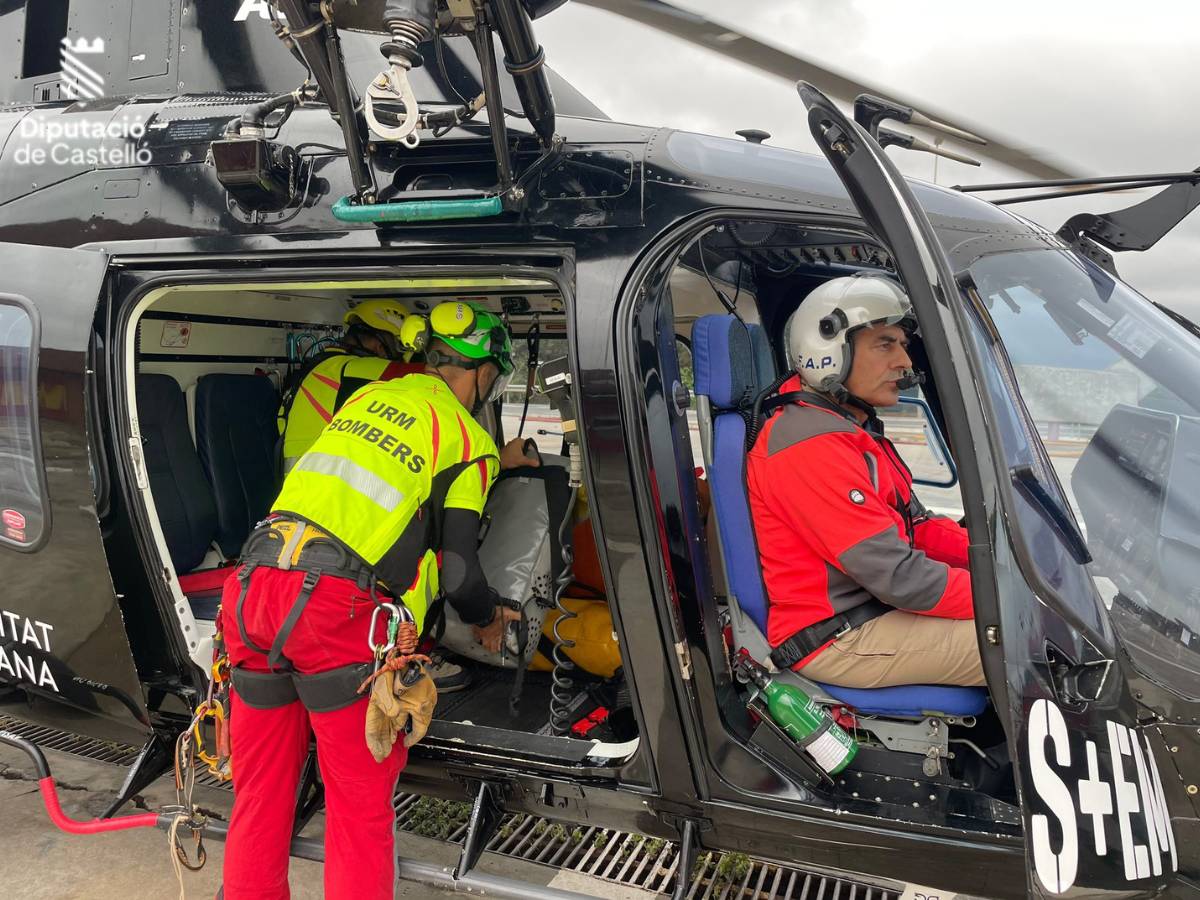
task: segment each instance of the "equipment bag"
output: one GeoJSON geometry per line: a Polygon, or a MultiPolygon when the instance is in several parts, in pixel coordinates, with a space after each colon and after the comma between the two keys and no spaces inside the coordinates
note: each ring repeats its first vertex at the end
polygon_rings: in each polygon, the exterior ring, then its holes
{"type": "Polygon", "coordinates": [[[499,667],[516,668],[520,660],[527,665],[535,653],[548,607],[553,606],[555,583],[563,567],[559,533],[570,498],[567,474],[560,457],[545,456],[541,467],[503,470],[492,489],[484,511],[484,520],[490,522],[478,554],[489,585],[502,597],[517,601],[528,625],[523,629],[511,625],[501,651],[492,654],[478,643],[470,626],[463,623],[449,603],[444,605],[444,627],[439,640],[440,645],[472,660],[499,667]],[[522,648],[518,636],[522,629],[527,636],[522,648]]]}

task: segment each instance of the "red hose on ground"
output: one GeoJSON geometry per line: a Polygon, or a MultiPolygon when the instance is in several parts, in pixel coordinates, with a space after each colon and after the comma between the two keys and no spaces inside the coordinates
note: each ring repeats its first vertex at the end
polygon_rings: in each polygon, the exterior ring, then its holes
{"type": "Polygon", "coordinates": [[[79,821],[66,816],[60,805],[53,777],[48,776],[38,780],[39,788],[49,817],[54,824],[63,831],[74,834],[93,834],[144,827],[154,827],[158,825],[159,817],[158,813],[147,813],[111,819],[95,819],[88,821],[79,821]]]}

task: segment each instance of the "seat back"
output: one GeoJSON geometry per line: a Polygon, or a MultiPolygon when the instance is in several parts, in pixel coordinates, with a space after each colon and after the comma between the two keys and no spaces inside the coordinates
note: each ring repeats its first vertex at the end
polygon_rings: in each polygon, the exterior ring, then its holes
{"type": "Polygon", "coordinates": [[[176,572],[182,574],[190,571],[200,564],[212,543],[216,531],[217,515],[210,485],[205,475],[190,434],[183,391],[171,376],[160,374],[141,374],[136,377],[135,387],[143,454],[150,487],[161,528],[176,572]]]}
{"type": "Polygon", "coordinates": [[[764,659],[769,649],[765,639],[767,603],[746,488],[745,467],[747,422],[744,414],[760,391],[774,380],[774,367],[768,340],[760,325],[746,325],[731,315],[709,315],[696,320],[692,333],[692,350],[696,391],[700,408],[701,432],[719,537],[730,593],[730,606],[736,640],[757,659],[764,659]]]}
{"type": "Polygon", "coordinates": [[[237,556],[255,523],[265,517],[279,489],[277,416],[279,396],[271,380],[265,376],[215,373],[198,378],[195,405],[196,450],[213,491],[216,511],[216,540],[223,554],[230,558],[237,556]]]}

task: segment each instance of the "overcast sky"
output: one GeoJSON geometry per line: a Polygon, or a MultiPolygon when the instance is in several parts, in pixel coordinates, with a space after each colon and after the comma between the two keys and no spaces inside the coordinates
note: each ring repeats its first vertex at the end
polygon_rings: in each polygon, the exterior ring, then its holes
{"type": "MultiPolygon", "coordinates": [[[[677,4],[872,85],[885,95],[891,90],[1048,154],[1081,176],[1192,170],[1200,166],[1200,4],[1157,0],[1135,5],[1097,0],[1088,3],[1018,0],[986,9],[958,0],[740,0],[678,0],[677,4]]],[[[792,81],[768,75],[719,54],[579,3],[570,3],[535,23],[550,64],[614,119],[727,135],[750,126],[772,132],[771,144],[816,152],[792,81]]],[[[1144,293],[1200,321],[1200,293],[1191,287],[1200,277],[1200,209],[1151,251],[1117,255],[1121,275],[1144,293]]],[[[933,157],[893,148],[887,151],[906,174],[947,185],[1018,179],[1024,174],[993,163],[973,168],[933,157]]],[[[1056,230],[1075,212],[1115,210],[1151,195],[1150,190],[1013,206],[1013,210],[1056,230]]]]}

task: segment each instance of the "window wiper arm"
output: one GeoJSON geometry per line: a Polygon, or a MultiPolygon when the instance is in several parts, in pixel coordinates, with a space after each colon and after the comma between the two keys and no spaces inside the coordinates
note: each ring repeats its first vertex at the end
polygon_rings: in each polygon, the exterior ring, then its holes
{"type": "Polygon", "coordinates": [[[1072,516],[1050,493],[1037,476],[1031,464],[1021,464],[1010,468],[1010,474],[1014,484],[1028,500],[1040,508],[1051,525],[1063,540],[1073,559],[1082,566],[1092,562],[1092,556],[1084,538],[1072,516]]]}
{"type": "Polygon", "coordinates": [[[1153,305],[1194,336],[1200,337],[1200,327],[1188,318],[1180,313],[1156,301],[1151,301],[1153,305]]]}

